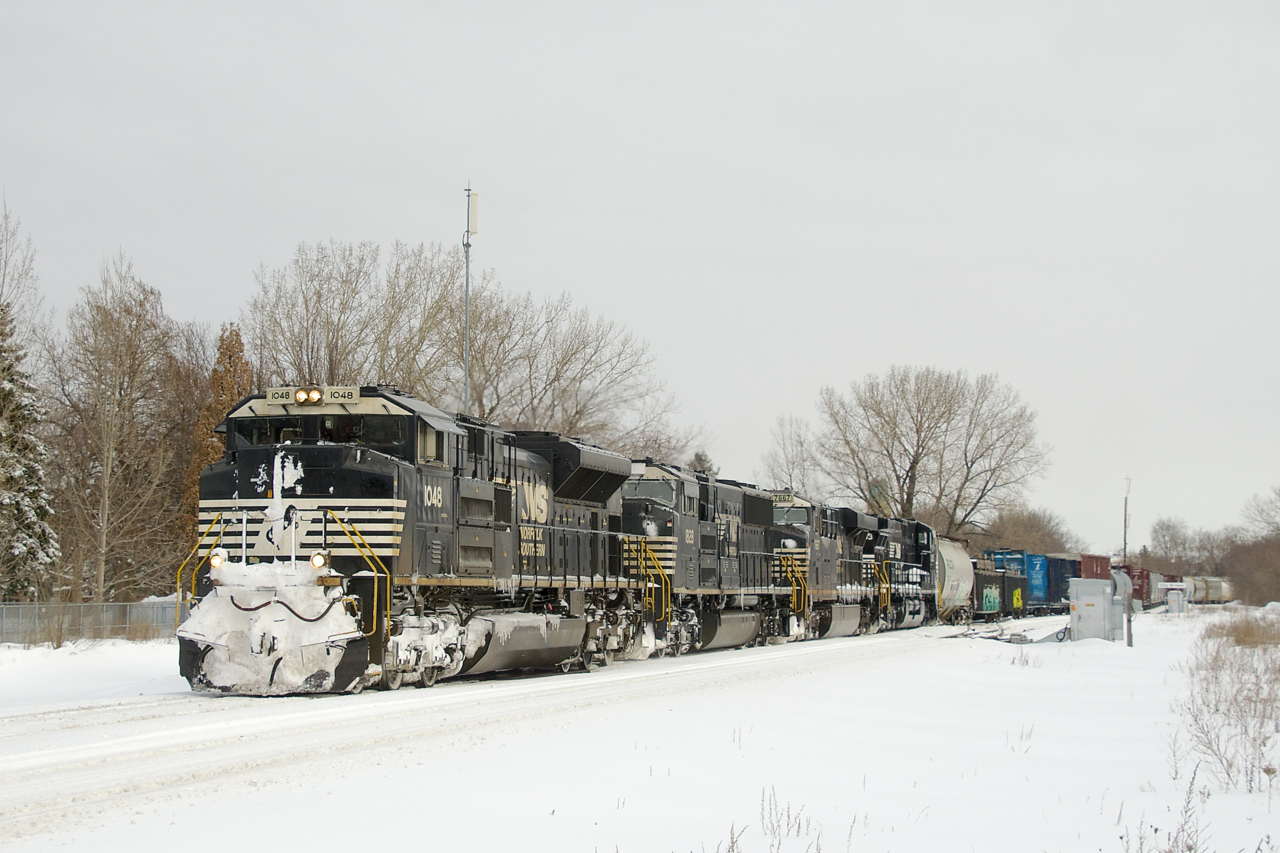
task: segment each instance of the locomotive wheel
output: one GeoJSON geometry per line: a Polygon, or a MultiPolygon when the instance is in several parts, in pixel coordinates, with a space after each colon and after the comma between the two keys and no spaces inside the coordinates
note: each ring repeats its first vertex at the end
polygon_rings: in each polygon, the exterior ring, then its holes
{"type": "Polygon", "coordinates": [[[418,688],[428,688],[434,686],[438,680],[439,670],[435,668],[429,667],[422,671],[420,679],[417,683],[418,688]]]}
{"type": "Polygon", "coordinates": [[[615,651],[612,649],[604,649],[599,655],[597,659],[599,664],[602,666],[609,666],[613,664],[615,659],[615,651]]]}
{"type": "Polygon", "coordinates": [[[563,674],[567,674],[571,672],[575,661],[569,661],[563,662],[558,665],[558,670],[563,674]]]}
{"type": "Polygon", "coordinates": [[[393,691],[399,689],[403,680],[403,673],[399,671],[394,671],[384,668],[380,677],[379,683],[380,689],[393,691]]]}

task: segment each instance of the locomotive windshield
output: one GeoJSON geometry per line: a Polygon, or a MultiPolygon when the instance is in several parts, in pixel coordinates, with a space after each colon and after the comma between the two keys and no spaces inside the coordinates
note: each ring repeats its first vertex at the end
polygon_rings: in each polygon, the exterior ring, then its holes
{"type": "Polygon", "coordinates": [[[629,479],[623,484],[622,493],[623,498],[639,498],[651,500],[669,507],[675,507],[675,482],[670,480],[639,480],[629,479]]]}
{"type": "Polygon", "coordinates": [[[774,506],[774,521],[776,524],[791,525],[809,525],[809,507],[794,506],[790,507],[778,507],[774,506]]]}
{"type": "Polygon", "coordinates": [[[318,415],[256,418],[239,418],[234,420],[235,448],[283,444],[350,444],[405,458],[409,418],[395,415],[325,415],[318,415]]]}

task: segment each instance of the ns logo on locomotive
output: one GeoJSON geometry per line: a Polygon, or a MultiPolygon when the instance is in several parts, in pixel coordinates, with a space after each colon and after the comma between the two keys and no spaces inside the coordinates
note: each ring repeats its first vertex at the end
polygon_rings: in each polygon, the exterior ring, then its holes
{"type": "Polygon", "coordinates": [[[552,432],[508,431],[468,416],[448,414],[389,386],[273,388],[239,402],[219,428],[226,438],[224,457],[201,473],[197,565],[177,582],[196,602],[179,631],[180,669],[194,689],[257,695],[357,691],[369,686],[431,685],[441,678],[520,668],[606,665],[616,659],[834,636],[901,627],[963,614],[973,577],[967,554],[917,521],[881,518],[648,460],[639,462],[552,432]]]}

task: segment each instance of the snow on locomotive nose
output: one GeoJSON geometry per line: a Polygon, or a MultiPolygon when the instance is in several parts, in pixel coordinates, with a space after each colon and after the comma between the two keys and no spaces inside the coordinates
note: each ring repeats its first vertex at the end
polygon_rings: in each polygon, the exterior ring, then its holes
{"type": "Polygon", "coordinates": [[[247,564],[225,561],[209,571],[213,587],[179,629],[182,673],[196,689],[266,695],[276,693],[323,692],[348,689],[365,671],[368,653],[360,654],[365,639],[357,621],[343,604],[340,586],[319,586],[318,579],[330,571],[302,561],[247,564]]]}
{"type": "Polygon", "coordinates": [[[283,448],[274,451],[270,465],[260,464],[251,481],[270,498],[264,507],[253,512],[262,519],[252,550],[258,562],[248,563],[248,533],[245,529],[240,562],[232,562],[226,547],[210,549],[208,580],[212,587],[177,632],[181,644],[180,669],[195,689],[259,694],[345,690],[364,672],[368,654],[358,642],[365,637],[350,608],[344,606],[341,586],[322,584],[321,576],[334,577],[325,551],[318,551],[315,559],[297,560],[300,527],[305,528],[304,514],[285,499],[302,495],[303,465],[283,448]]]}

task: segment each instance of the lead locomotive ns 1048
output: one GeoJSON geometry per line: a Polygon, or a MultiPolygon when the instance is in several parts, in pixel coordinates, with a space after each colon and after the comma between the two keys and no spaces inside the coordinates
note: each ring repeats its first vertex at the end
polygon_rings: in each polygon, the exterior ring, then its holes
{"type": "Polygon", "coordinates": [[[880,518],[650,461],[641,463],[551,432],[509,431],[460,415],[450,415],[387,386],[313,387],[272,388],[239,403],[225,419],[226,454],[201,474],[198,565],[177,581],[195,597],[191,615],[178,629],[181,671],[194,689],[259,695],[356,691],[501,670],[611,663],[614,659],[853,634],[964,614],[973,577],[967,554],[917,521],[880,518]]]}

